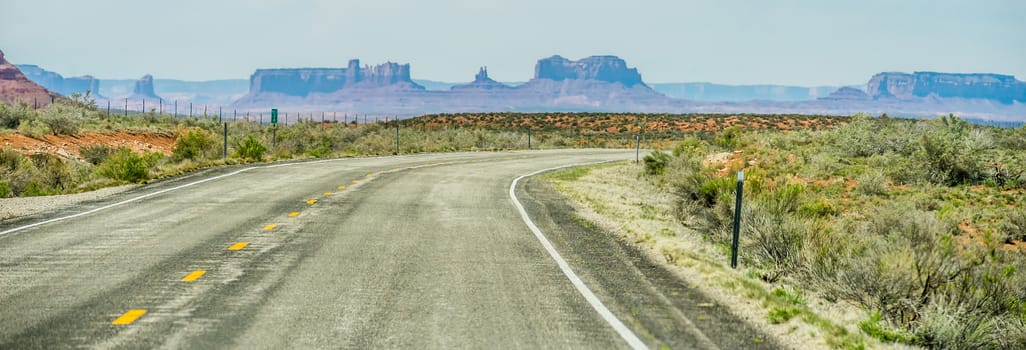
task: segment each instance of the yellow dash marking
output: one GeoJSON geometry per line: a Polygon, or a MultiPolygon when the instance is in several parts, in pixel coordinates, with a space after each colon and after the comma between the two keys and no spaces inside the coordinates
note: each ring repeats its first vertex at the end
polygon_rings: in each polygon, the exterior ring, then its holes
{"type": "Polygon", "coordinates": [[[227,249],[231,251],[235,251],[240,250],[246,247],[250,243],[246,242],[238,242],[228,247],[227,249]]]}
{"type": "Polygon", "coordinates": [[[359,183],[359,180],[354,180],[356,179],[352,180],[352,183],[355,184],[359,183]]]}
{"type": "Polygon", "coordinates": [[[332,192],[324,192],[324,193],[325,196],[329,196],[333,194],[332,192]]]}
{"type": "Polygon", "coordinates": [[[131,324],[135,321],[142,316],[146,314],[147,311],[143,309],[133,309],[126,312],[111,323],[114,325],[127,325],[131,324]]]}
{"type": "Polygon", "coordinates": [[[184,282],[191,282],[196,280],[203,276],[206,272],[206,270],[196,270],[185,276],[182,280],[184,282]]]}
{"type": "Polygon", "coordinates": [[[306,201],[306,204],[311,205],[312,205],[318,202],[318,200],[316,199],[310,199],[306,201]]]}
{"type": "Polygon", "coordinates": [[[365,176],[367,177],[371,177],[374,175],[371,173],[369,173],[365,176]]]}
{"type": "Polygon", "coordinates": [[[275,229],[277,225],[275,224],[267,224],[269,225],[264,226],[264,230],[269,230],[267,231],[273,230],[275,229]]]}
{"type": "Polygon", "coordinates": [[[288,214],[288,217],[296,217],[300,215],[300,213],[298,212],[292,212],[288,214]]]}
{"type": "Polygon", "coordinates": [[[346,186],[344,185],[340,185],[336,188],[339,190],[345,190],[346,188],[346,186]]]}

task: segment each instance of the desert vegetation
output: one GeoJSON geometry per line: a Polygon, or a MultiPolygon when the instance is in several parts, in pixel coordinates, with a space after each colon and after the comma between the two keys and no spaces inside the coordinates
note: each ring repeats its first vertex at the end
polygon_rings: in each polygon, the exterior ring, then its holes
{"type": "Polygon", "coordinates": [[[224,148],[224,125],[216,115],[182,118],[155,112],[111,113],[94,107],[94,102],[88,94],[72,96],[41,109],[35,109],[23,102],[10,106],[0,103],[0,134],[11,133],[37,138],[59,135],[71,137],[99,133],[155,134],[175,139],[170,150],[137,150],[101,143],[83,145],[77,154],[64,154],[2,146],[0,174],[0,197],[48,195],[79,192],[124,183],[136,183],[178,174],[206,166],[307,158],[396,154],[396,131],[398,127],[399,153],[521,149],[587,147],[634,147],[635,135],[643,137],[646,146],[663,146],[685,132],[706,135],[723,128],[736,131],[760,128],[791,129],[814,129],[829,128],[846,123],[847,118],[796,116],[676,115],[646,115],[587,113],[519,114],[514,113],[433,115],[399,121],[362,123],[315,122],[311,118],[276,126],[240,120],[228,121],[227,153],[224,148]]]}
{"type": "MultiPolygon", "coordinates": [[[[835,129],[782,132],[739,130],[683,138],[670,153],[656,151],[645,158],[641,175],[673,195],[675,217],[725,254],[729,254],[737,171],[746,171],[740,261],[750,276],[794,290],[813,293],[829,301],[854,304],[865,310],[866,318],[858,325],[862,332],[881,340],[938,348],[1026,348],[1026,209],[1020,204],[1026,202],[1026,128],[1012,129],[976,126],[952,116],[923,121],[857,115],[835,129]]],[[[767,316],[774,324],[802,315],[802,298],[793,297],[793,307],[776,307],[767,316]]]]}

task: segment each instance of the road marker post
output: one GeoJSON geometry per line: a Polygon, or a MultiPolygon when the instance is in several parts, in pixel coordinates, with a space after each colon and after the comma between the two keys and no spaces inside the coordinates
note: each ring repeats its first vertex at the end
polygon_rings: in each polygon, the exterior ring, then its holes
{"type": "Polygon", "coordinates": [[[278,109],[274,108],[272,109],[271,110],[271,117],[270,121],[273,127],[272,130],[272,146],[276,146],[276,133],[278,117],[278,109]]]}
{"type": "Polygon", "coordinates": [[[396,147],[395,154],[398,155],[400,154],[400,127],[398,121],[396,123],[396,141],[395,139],[396,147]]]}
{"type": "Polygon", "coordinates": [[[226,122],[224,123],[223,140],[223,159],[227,159],[227,151],[228,147],[227,143],[228,129],[228,123],[226,122]]]}
{"type": "Polygon", "coordinates": [[[742,205],[743,190],[744,172],[739,170],[737,178],[736,199],[733,227],[733,233],[731,249],[731,268],[736,270],[738,252],[742,205]]]}
{"type": "Polygon", "coordinates": [[[529,150],[532,149],[531,139],[532,137],[532,132],[530,127],[528,127],[528,148],[529,150]]]}
{"type": "Polygon", "coordinates": [[[636,158],[635,163],[639,163],[640,161],[639,157],[640,153],[640,135],[635,135],[636,139],[636,158]]]}

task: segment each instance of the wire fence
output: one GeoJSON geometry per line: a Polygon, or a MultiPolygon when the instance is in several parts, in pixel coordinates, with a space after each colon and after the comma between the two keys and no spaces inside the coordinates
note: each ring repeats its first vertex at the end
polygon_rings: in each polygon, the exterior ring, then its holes
{"type": "MultiPolygon", "coordinates": [[[[176,118],[193,117],[217,117],[219,121],[234,120],[241,120],[266,124],[270,123],[270,109],[256,113],[251,107],[240,111],[237,107],[214,104],[198,104],[191,102],[174,100],[166,101],[162,99],[135,99],[125,98],[121,99],[106,100],[97,103],[97,107],[106,109],[108,116],[119,113],[126,116],[130,115],[150,113],[160,115],[171,115],[176,118]]],[[[323,111],[289,110],[279,109],[279,119],[278,123],[287,125],[301,121],[311,121],[353,123],[361,124],[375,122],[388,122],[398,119],[398,115],[387,115],[363,113],[356,113],[352,111],[323,111]]],[[[1026,117],[1021,120],[995,120],[975,118],[962,118],[970,123],[988,126],[1006,128],[1021,128],[1026,126],[1026,117]]],[[[907,117],[911,119],[921,119],[921,117],[907,117]]],[[[35,100],[35,104],[41,103],[35,100]]]]}
{"type": "MultiPolygon", "coordinates": [[[[143,114],[168,115],[178,118],[215,118],[219,121],[245,121],[263,124],[271,124],[270,108],[266,111],[256,112],[251,109],[240,110],[233,106],[227,106],[212,104],[196,104],[177,100],[165,101],[161,99],[149,100],[145,99],[135,100],[134,99],[107,100],[97,103],[97,107],[105,111],[108,117],[112,115],[122,115],[126,116],[143,114]]],[[[369,123],[386,123],[399,119],[398,115],[386,115],[362,113],[357,113],[346,111],[318,111],[314,112],[297,110],[292,111],[279,109],[277,124],[289,125],[303,121],[364,124],[369,123]]]]}

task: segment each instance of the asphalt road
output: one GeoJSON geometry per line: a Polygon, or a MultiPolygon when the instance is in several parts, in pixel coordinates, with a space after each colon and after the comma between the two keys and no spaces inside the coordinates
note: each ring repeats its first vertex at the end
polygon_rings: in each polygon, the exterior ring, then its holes
{"type": "MultiPolygon", "coordinates": [[[[510,184],[516,177],[543,169],[571,164],[634,158],[631,151],[572,150],[523,152],[443,154],[305,162],[254,168],[222,168],[147,186],[105,200],[4,224],[0,236],[0,348],[228,348],[251,349],[312,348],[627,348],[633,336],[649,347],[702,348],[733,348],[759,336],[746,328],[708,337],[708,328],[721,333],[735,320],[716,311],[712,322],[695,322],[690,307],[707,301],[665,294],[681,283],[652,277],[649,265],[611,239],[585,250],[571,235],[580,230],[554,197],[530,181],[518,187],[530,217],[540,217],[539,227],[554,239],[553,248],[570,263],[562,268],[525,223],[510,196],[510,184]],[[567,276],[571,268],[595,296],[590,302],[567,276]],[[599,256],[626,252],[629,259],[603,259],[599,256]]],[[[770,347],[760,339],[755,345],[770,347]]]]}

